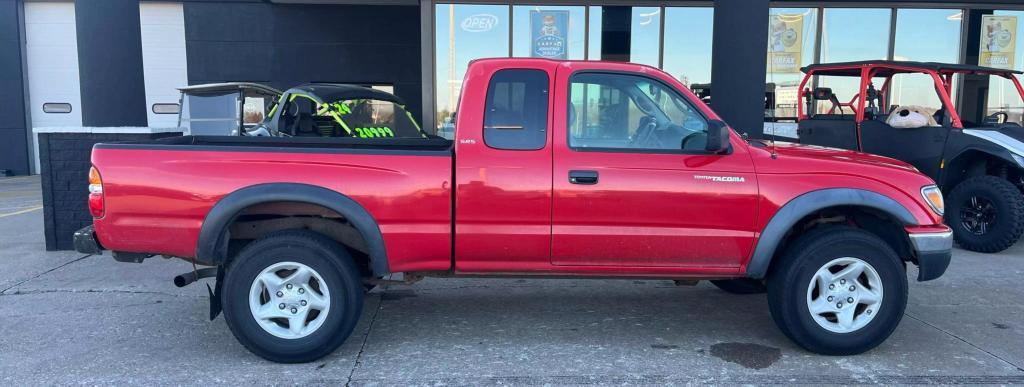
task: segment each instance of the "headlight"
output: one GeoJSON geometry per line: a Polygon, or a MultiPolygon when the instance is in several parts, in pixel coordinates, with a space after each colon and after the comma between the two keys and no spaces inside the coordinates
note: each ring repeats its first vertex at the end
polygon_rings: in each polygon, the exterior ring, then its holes
{"type": "Polygon", "coordinates": [[[941,191],[936,185],[930,185],[922,188],[921,191],[922,196],[929,205],[933,211],[939,215],[944,215],[944,199],[941,191]]]}

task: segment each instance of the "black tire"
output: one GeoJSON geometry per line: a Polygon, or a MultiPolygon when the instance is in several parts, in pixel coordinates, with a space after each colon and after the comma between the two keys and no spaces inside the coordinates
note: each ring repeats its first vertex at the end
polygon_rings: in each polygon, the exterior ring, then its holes
{"type": "Polygon", "coordinates": [[[223,312],[229,328],[242,345],[258,356],[274,362],[289,363],[309,362],[321,358],[338,348],[351,334],[361,314],[364,294],[359,272],[345,248],[334,241],[319,234],[300,230],[290,230],[274,233],[248,244],[228,265],[222,289],[223,312]],[[249,304],[249,292],[255,278],[265,269],[275,264],[288,261],[307,265],[323,278],[323,284],[330,293],[329,310],[322,324],[316,330],[304,337],[291,339],[277,337],[262,328],[253,316],[249,304]]]}
{"type": "Polygon", "coordinates": [[[1024,232],[1024,196],[1010,181],[994,176],[980,176],[965,180],[956,186],[950,194],[946,212],[947,224],[953,229],[956,242],[965,249],[985,253],[993,253],[1002,251],[1014,245],[1024,232]],[[975,216],[982,218],[994,217],[987,225],[982,233],[975,216]],[[983,211],[987,214],[976,215],[983,211]]]}
{"type": "Polygon", "coordinates": [[[766,284],[762,281],[749,278],[735,278],[737,279],[721,280],[712,280],[710,282],[720,289],[726,292],[739,295],[758,294],[764,293],[768,290],[766,284]]]}
{"type": "Polygon", "coordinates": [[[877,236],[855,228],[843,226],[828,226],[815,229],[796,240],[771,267],[768,279],[768,301],[773,319],[783,333],[800,346],[812,352],[825,355],[850,355],[862,353],[876,347],[889,337],[901,320],[907,303],[907,276],[902,262],[893,249],[877,236]],[[875,314],[863,327],[848,333],[837,333],[820,326],[813,318],[808,305],[808,289],[815,274],[818,270],[835,259],[845,257],[855,257],[870,265],[877,273],[883,289],[882,302],[875,314]]]}

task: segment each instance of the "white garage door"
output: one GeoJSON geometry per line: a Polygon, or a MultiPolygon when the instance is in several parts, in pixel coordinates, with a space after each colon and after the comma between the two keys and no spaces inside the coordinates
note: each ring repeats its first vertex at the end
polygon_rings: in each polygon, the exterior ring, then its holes
{"type": "Polygon", "coordinates": [[[150,127],[164,128],[177,126],[177,115],[175,110],[167,108],[179,102],[179,93],[176,88],[187,85],[187,68],[183,8],[181,3],[141,2],[140,7],[141,36],[148,117],[148,123],[150,127]]]}
{"type": "MultiPolygon", "coordinates": [[[[75,13],[74,2],[25,2],[24,7],[25,13],[27,78],[28,82],[31,124],[32,128],[49,127],[81,127],[82,123],[75,13]]],[[[34,173],[40,170],[38,154],[38,141],[32,136],[34,173]]]]}
{"type": "Polygon", "coordinates": [[[74,2],[25,2],[26,53],[27,71],[31,109],[32,127],[78,127],[82,125],[78,62],[77,41],[74,2]]]}

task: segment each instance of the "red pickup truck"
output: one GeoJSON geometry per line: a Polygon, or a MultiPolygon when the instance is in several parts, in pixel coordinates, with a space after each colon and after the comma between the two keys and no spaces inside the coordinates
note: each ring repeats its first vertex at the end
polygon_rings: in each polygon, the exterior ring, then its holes
{"type": "Polygon", "coordinates": [[[654,68],[636,64],[504,58],[473,61],[466,74],[452,141],[436,137],[359,139],[303,137],[182,137],[147,143],[101,143],[93,149],[89,204],[95,224],[76,233],[77,250],[91,254],[110,249],[117,260],[137,262],[154,255],[177,257],[208,267],[176,278],[180,286],[211,275],[217,278],[211,301],[211,318],[222,308],[229,327],[242,344],[261,357],[280,362],[308,362],[330,353],[350,335],[361,313],[365,286],[389,282],[383,278],[401,272],[406,282],[427,276],[650,278],[690,283],[709,279],[725,290],[742,293],[766,291],[774,322],[792,340],[812,352],[835,355],[856,354],[877,346],[891,334],[903,315],[908,293],[907,262],[917,265],[919,282],[940,277],[951,261],[952,233],[942,222],[943,198],[933,181],[904,162],[852,151],[750,140],[734,132],[677,80],[654,68]]]}

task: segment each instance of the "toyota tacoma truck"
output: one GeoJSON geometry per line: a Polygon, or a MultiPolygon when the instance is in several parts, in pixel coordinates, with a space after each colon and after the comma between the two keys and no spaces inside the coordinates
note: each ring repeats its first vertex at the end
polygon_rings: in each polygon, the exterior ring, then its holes
{"type": "Polygon", "coordinates": [[[766,292],[771,315],[783,334],[811,352],[833,355],[858,354],[881,344],[893,331],[903,316],[908,294],[907,266],[916,266],[918,282],[942,276],[951,259],[952,231],[942,223],[943,197],[933,181],[904,162],[863,153],[805,145],[769,143],[740,136],[673,77],[657,69],[637,64],[504,58],[472,61],[465,77],[452,140],[431,136],[415,138],[228,137],[187,136],[150,142],[96,144],[92,154],[88,203],[95,224],[76,233],[76,249],[87,254],[109,250],[117,261],[138,262],[155,255],[182,258],[198,268],[174,279],[180,287],[204,277],[216,277],[211,293],[211,319],[222,310],[229,328],[242,344],[257,355],[278,362],[307,362],[329,354],[348,338],[359,319],[366,287],[398,281],[411,282],[424,277],[564,277],[665,279],[688,285],[705,279],[733,293],[766,292]]]}

